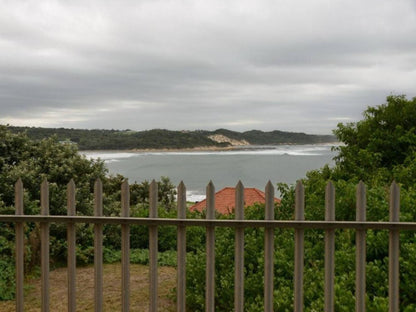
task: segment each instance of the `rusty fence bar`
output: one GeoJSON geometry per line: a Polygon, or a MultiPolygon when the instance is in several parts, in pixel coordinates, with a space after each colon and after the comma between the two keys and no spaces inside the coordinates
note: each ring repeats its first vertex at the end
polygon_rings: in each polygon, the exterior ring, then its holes
{"type": "Polygon", "coordinates": [[[94,187],[94,216],[77,216],[75,202],[75,183],[71,180],[67,187],[67,215],[55,216],[49,214],[49,187],[46,179],[41,186],[41,215],[25,215],[23,204],[23,185],[20,179],[15,183],[15,215],[0,215],[0,222],[8,222],[15,223],[16,239],[16,312],[24,311],[24,223],[33,222],[40,224],[41,248],[41,311],[49,311],[49,223],[67,223],[68,255],[68,311],[76,311],[75,281],[76,277],[76,238],[75,227],[76,223],[94,223],[94,303],[95,311],[103,311],[103,224],[120,224],[122,236],[122,311],[129,311],[130,281],[129,267],[130,263],[130,225],[136,224],[149,226],[149,311],[158,311],[158,270],[157,266],[158,240],[158,227],[172,225],[177,227],[177,311],[186,311],[186,226],[200,226],[206,228],[206,311],[215,311],[215,227],[231,227],[235,229],[235,290],[234,297],[235,311],[244,311],[244,229],[248,227],[260,227],[265,229],[264,254],[265,259],[264,278],[264,311],[273,311],[274,261],[274,228],[295,229],[294,280],[294,311],[303,311],[304,229],[321,229],[325,231],[325,311],[333,311],[335,298],[334,286],[335,248],[335,229],[356,229],[356,311],[365,311],[365,301],[366,231],[370,229],[389,230],[389,311],[399,311],[399,232],[407,230],[416,231],[416,222],[400,222],[400,189],[396,183],[392,183],[390,191],[390,217],[388,222],[378,222],[366,221],[366,194],[365,185],[361,182],[357,185],[356,200],[356,221],[335,221],[335,190],[331,181],[326,186],[325,221],[308,221],[304,219],[305,202],[303,185],[299,182],[296,186],[295,199],[295,220],[275,220],[274,188],[271,182],[267,183],[265,190],[266,203],[265,208],[265,220],[244,220],[244,185],[240,182],[236,185],[235,208],[235,219],[219,220],[215,219],[215,187],[211,181],[206,188],[207,201],[207,210],[206,219],[186,219],[186,189],[182,181],[178,187],[178,214],[176,219],[158,218],[157,211],[157,184],[153,180],[150,187],[150,205],[149,218],[134,218],[129,216],[130,195],[128,181],[123,182],[121,189],[121,217],[103,217],[103,194],[101,180],[96,180],[94,187]]]}

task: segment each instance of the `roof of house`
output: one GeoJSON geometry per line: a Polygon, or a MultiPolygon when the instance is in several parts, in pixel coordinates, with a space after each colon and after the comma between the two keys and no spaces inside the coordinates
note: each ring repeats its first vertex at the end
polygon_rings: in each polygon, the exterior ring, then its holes
{"type": "MultiPolygon", "coordinates": [[[[223,214],[227,214],[231,213],[234,209],[235,205],[235,187],[226,187],[215,193],[215,208],[217,212],[223,214]]],[[[250,206],[256,203],[265,203],[265,193],[258,189],[254,188],[244,188],[244,206],[250,206]]],[[[190,211],[202,211],[206,209],[206,199],[205,199],[190,207],[190,211]]],[[[275,197],[274,202],[279,202],[281,201],[275,197]]]]}

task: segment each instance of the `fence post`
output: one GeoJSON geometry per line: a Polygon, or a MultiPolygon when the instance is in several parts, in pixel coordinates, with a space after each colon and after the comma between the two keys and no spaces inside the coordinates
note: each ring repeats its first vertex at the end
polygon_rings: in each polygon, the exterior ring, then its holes
{"type": "MultiPolygon", "coordinates": [[[[150,300],[149,305],[149,312],[156,312],[158,308],[158,265],[157,261],[158,255],[158,230],[157,225],[149,226],[149,275],[150,280],[149,287],[149,296],[150,300]]],[[[150,185],[149,191],[150,195],[149,201],[150,203],[149,218],[158,218],[158,186],[155,180],[153,180],[150,185]]]]}
{"type": "MultiPolygon", "coordinates": [[[[40,222],[41,240],[41,304],[41,308],[42,312],[49,312],[49,222],[40,222]]],[[[49,187],[46,178],[41,185],[41,215],[45,216],[49,215],[49,187]]]]}
{"type": "MultiPolygon", "coordinates": [[[[23,222],[16,222],[16,229],[15,227],[16,235],[16,298],[16,312],[24,312],[24,227],[23,222]]],[[[15,185],[15,215],[24,215],[23,192],[23,184],[21,179],[19,178],[15,185]]]]}
{"type": "MultiPolygon", "coordinates": [[[[122,254],[122,260],[121,258],[122,266],[122,311],[125,312],[129,311],[130,282],[130,227],[128,223],[121,224],[122,254]]],[[[126,179],[121,186],[121,216],[128,219],[129,215],[130,197],[129,185],[126,179]]]]}
{"type": "MultiPolygon", "coordinates": [[[[274,228],[270,227],[265,227],[265,248],[264,255],[265,259],[264,268],[264,311],[269,312],[273,312],[273,302],[274,280],[274,228]]],[[[265,188],[266,203],[265,208],[265,220],[274,220],[274,189],[272,184],[269,180],[265,188]]]]}
{"type": "MultiPolygon", "coordinates": [[[[97,222],[94,226],[94,281],[95,285],[94,290],[95,306],[95,312],[99,312],[103,311],[103,224],[97,222]]],[[[102,184],[101,179],[96,179],[94,186],[94,215],[97,217],[101,217],[103,214],[103,205],[102,184]]]]}
{"type": "MultiPolygon", "coordinates": [[[[234,312],[244,311],[244,227],[236,227],[235,230],[235,276],[234,299],[234,312]]],[[[244,220],[244,187],[241,181],[239,181],[236,187],[235,198],[235,220],[244,220]]]]}
{"type": "MultiPolygon", "coordinates": [[[[334,299],[335,295],[334,290],[335,253],[335,229],[330,229],[325,231],[325,311],[330,312],[334,311],[334,299]]],[[[325,196],[325,221],[335,221],[335,190],[334,186],[332,182],[328,182],[326,189],[325,196]]]]}
{"type": "MultiPolygon", "coordinates": [[[[76,312],[76,254],[75,250],[76,238],[75,225],[72,221],[67,224],[67,234],[68,254],[67,259],[68,291],[68,312],[76,312]]],[[[76,216],[75,197],[75,182],[71,179],[67,186],[67,216],[76,216]]]]}
{"type": "MultiPolygon", "coordinates": [[[[206,229],[206,289],[205,298],[206,312],[215,312],[215,226],[207,226],[206,229]]],[[[206,214],[206,219],[211,220],[215,219],[215,188],[211,180],[206,189],[206,201],[207,205],[206,214]]]]}
{"type": "MultiPolygon", "coordinates": [[[[186,311],[186,227],[178,224],[177,231],[177,312],[186,311]]],[[[177,211],[177,215],[178,219],[186,219],[186,188],[182,180],[178,186],[177,211]]]]}
{"type": "MultiPolygon", "coordinates": [[[[366,281],[366,231],[358,229],[356,231],[356,312],[365,312],[365,303],[366,281]]],[[[364,183],[360,181],[357,187],[356,198],[356,220],[359,222],[366,221],[366,191],[364,183]]]]}
{"type": "MultiPolygon", "coordinates": [[[[399,230],[391,229],[389,236],[389,311],[392,312],[399,311],[399,245],[400,247],[399,238],[399,230]]],[[[396,182],[393,182],[390,188],[390,207],[389,216],[390,222],[399,222],[400,210],[400,191],[399,187],[396,182]]]]}
{"type": "MultiPolygon", "coordinates": [[[[303,283],[304,261],[304,229],[295,229],[295,255],[294,286],[294,312],[303,312],[303,283]]],[[[304,187],[300,180],[298,181],[296,186],[295,209],[295,221],[304,221],[304,187]]]]}

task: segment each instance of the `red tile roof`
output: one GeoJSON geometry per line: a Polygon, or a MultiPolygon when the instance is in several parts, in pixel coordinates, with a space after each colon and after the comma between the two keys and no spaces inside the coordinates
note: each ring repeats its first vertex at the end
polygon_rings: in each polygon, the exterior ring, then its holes
{"type": "MultiPolygon", "coordinates": [[[[219,191],[215,193],[215,208],[217,212],[223,214],[227,214],[231,213],[234,209],[235,205],[235,187],[226,187],[219,191]]],[[[251,206],[256,203],[265,203],[265,193],[258,189],[254,188],[244,188],[244,206],[251,206]]],[[[190,207],[190,211],[202,211],[206,209],[206,199],[203,200],[190,207]]],[[[274,201],[278,203],[281,201],[275,197],[274,201]]]]}

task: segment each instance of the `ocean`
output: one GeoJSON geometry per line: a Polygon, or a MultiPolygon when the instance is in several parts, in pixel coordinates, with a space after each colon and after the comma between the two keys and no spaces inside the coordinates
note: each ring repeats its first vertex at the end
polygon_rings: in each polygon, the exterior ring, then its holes
{"type": "Polygon", "coordinates": [[[136,152],[106,151],[81,152],[89,158],[100,159],[104,160],[111,174],[121,174],[129,179],[129,183],[155,179],[159,180],[161,176],[168,176],[176,186],[183,180],[187,188],[187,200],[192,201],[198,201],[204,199],[206,185],[212,180],[217,191],[227,186],[235,186],[240,179],[245,187],[254,187],[264,190],[266,184],[269,180],[275,185],[280,182],[292,184],[305,176],[307,171],[321,168],[326,164],[333,165],[333,158],[336,154],[330,150],[333,145],[324,144],[316,145],[289,145],[267,146],[250,146],[239,150],[223,151],[136,152]]]}

